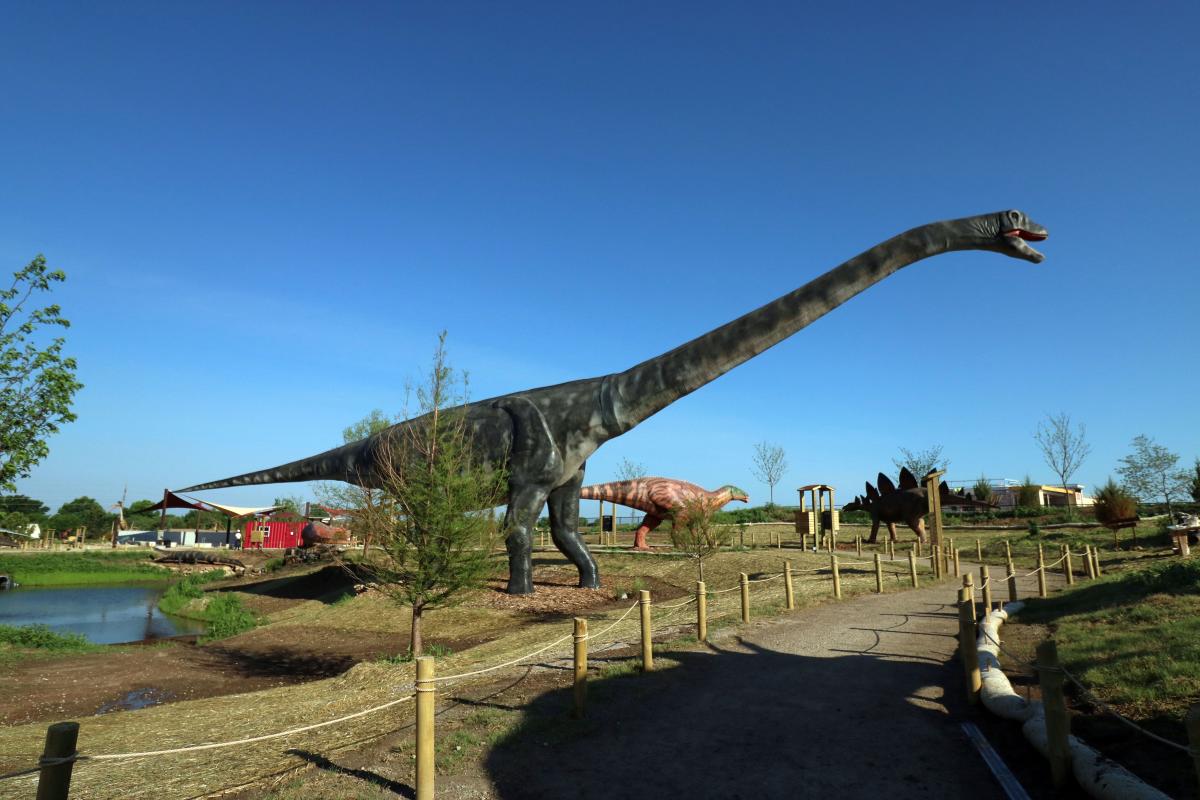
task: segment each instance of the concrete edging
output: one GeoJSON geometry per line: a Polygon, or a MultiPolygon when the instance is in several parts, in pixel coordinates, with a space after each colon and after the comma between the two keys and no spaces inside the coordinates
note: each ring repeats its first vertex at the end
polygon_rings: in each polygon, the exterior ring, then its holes
{"type": "MultiPolygon", "coordinates": [[[[981,622],[977,645],[982,684],[980,698],[985,708],[1000,717],[1021,722],[1024,736],[1044,757],[1048,757],[1048,745],[1043,707],[1040,701],[1028,701],[1017,694],[999,664],[999,628],[1012,612],[1019,611],[1023,604],[1019,602],[1005,604],[1003,610],[989,611],[981,622]]],[[[1073,773],[1080,786],[1091,796],[1100,800],[1171,800],[1167,795],[1146,783],[1120,765],[1104,756],[1077,737],[1071,735],[1069,741],[1073,773]]]]}

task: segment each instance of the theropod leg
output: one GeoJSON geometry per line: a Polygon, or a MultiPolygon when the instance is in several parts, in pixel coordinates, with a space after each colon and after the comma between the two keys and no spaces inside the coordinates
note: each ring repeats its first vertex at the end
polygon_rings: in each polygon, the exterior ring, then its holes
{"type": "Polygon", "coordinates": [[[598,567],[589,550],[578,534],[579,491],[584,479],[584,468],[582,465],[571,480],[550,492],[548,500],[552,537],[556,548],[565,555],[579,570],[579,587],[584,588],[600,588],[598,567]]]}
{"type": "Polygon", "coordinates": [[[653,514],[647,514],[636,532],[632,549],[637,550],[650,550],[646,540],[648,533],[657,528],[663,521],[663,519],[653,514]]]}

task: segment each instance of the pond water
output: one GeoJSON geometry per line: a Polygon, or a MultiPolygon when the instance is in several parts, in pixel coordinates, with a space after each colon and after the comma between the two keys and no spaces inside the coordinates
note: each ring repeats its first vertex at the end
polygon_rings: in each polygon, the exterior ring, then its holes
{"type": "Polygon", "coordinates": [[[161,584],[144,584],[128,586],[20,587],[0,592],[0,624],[15,626],[43,624],[60,633],[72,632],[83,634],[89,641],[99,644],[125,643],[188,634],[201,634],[205,630],[202,622],[166,615],[157,608],[157,602],[168,586],[161,584]]]}

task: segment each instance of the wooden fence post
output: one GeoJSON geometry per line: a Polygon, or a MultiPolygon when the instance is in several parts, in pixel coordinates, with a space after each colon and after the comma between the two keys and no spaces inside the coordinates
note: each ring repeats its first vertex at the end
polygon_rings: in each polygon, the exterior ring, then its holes
{"type": "Polygon", "coordinates": [[[1071,587],[1075,583],[1073,572],[1070,548],[1068,544],[1064,544],[1062,548],[1063,564],[1063,570],[1067,585],[1071,587]]]}
{"type": "Polygon", "coordinates": [[[1047,582],[1046,583],[1045,562],[1043,548],[1039,543],[1038,556],[1037,578],[1038,584],[1038,596],[1042,598],[1048,597],[1047,582]]]}
{"type": "Polygon", "coordinates": [[[889,538],[888,540],[888,544],[889,560],[895,560],[895,542],[889,538]]]}
{"type": "Polygon", "coordinates": [[[855,539],[856,551],[857,556],[860,557],[863,555],[862,543],[862,539],[861,535],[856,535],[855,539]]]}
{"type": "Polygon", "coordinates": [[[744,623],[749,623],[750,619],[750,609],[749,586],[748,575],[745,573],[740,573],[739,582],[740,580],[742,621],[744,623]]]}
{"type": "Polygon", "coordinates": [[[1092,557],[1092,549],[1090,545],[1085,545],[1085,550],[1083,556],[1086,576],[1090,579],[1094,579],[1097,577],[1095,571],[1095,563],[1092,557]]]}
{"type": "Polygon", "coordinates": [[[962,588],[967,591],[970,602],[972,631],[977,635],[975,630],[976,618],[976,608],[974,590],[973,578],[972,574],[968,573],[962,576],[962,588]]]}
{"type": "Polygon", "coordinates": [[[959,650],[964,670],[968,702],[972,704],[978,703],[978,693],[981,687],[981,677],[979,669],[974,617],[973,601],[969,589],[965,588],[959,589],[959,650]]]}
{"type": "Polygon", "coordinates": [[[922,557],[922,548],[920,539],[917,539],[914,543],[913,548],[914,546],[915,556],[918,558],[922,557]]]}
{"type": "Polygon", "coordinates": [[[1070,724],[1063,692],[1064,677],[1059,663],[1055,641],[1047,640],[1037,646],[1037,670],[1042,696],[1048,745],[1048,758],[1050,762],[1053,784],[1059,792],[1066,787],[1071,775],[1071,761],[1068,737],[1070,724]]]}
{"type": "Polygon", "coordinates": [[[1093,545],[1092,552],[1096,577],[1100,577],[1103,573],[1099,556],[1099,548],[1093,545]]]}
{"type": "Polygon", "coordinates": [[[416,800],[433,800],[435,795],[435,685],[434,681],[435,669],[435,660],[431,657],[418,657],[416,668],[416,800]]]}
{"type": "Polygon", "coordinates": [[[875,552],[873,557],[875,571],[876,589],[877,593],[883,593],[883,574],[880,553],[875,552]]]}
{"type": "Polygon", "coordinates": [[[1198,782],[1200,782],[1200,703],[1192,706],[1185,718],[1185,726],[1187,731],[1193,763],[1195,769],[1198,782]]]}
{"type": "Polygon", "coordinates": [[[916,558],[914,550],[909,552],[909,566],[912,588],[918,588],[919,586],[916,563],[916,558]]]}
{"type": "Polygon", "coordinates": [[[953,539],[949,539],[947,543],[944,547],[944,565],[942,573],[944,575],[951,572],[953,567],[953,576],[959,577],[960,573],[957,567],[957,551],[955,548],[953,539]]]}
{"type": "Polygon", "coordinates": [[[983,595],[983,616],[986,616],[991,611],[992,603],[992,589],[990,583],[989,565],[983,564],[980,567],[981,590],[983,595]]]}
{"type": "Polygon", "coordinates": [[[983,563],[983,555],[982,544],[980,539],[976,539],[977,562],[981,564],[983,563]]]}
{"type": "Polygon", "coordinates": [[[1012,556],[1011,545],[1009,540],[1005,540],[1004,542],[1006,557],[1006,561],[1012,561],[1012,556]]]}
{"type": "Polygon", "coordinates": [[[576,617],[574,621],[574,700],[573,717],[577,719],[583,718],[585,713],[587,686],[588,656],[588,632],[587,619],[576,617]]]}
{"type": "Polygon", "coordinates": [[[702,642],[707,642],[707,607],[706,586],[703,581],[698,581],[696,585],[697,629],[697,641],[702,642]]]}
{"type": "Polygon", "coordinates": [[[1010,602],[1018,602],[1018,597],[1017,578],[1013,561],[1009,558],[1007,564],[1007,582],[1010,602]]]}
{"type": "Polygon", "coordinates": [[[934,580],[938,580],[941,563],[942,558],[940,553],[935,549],[931,547],[931,551],[929,557],[930,569],[934,580]]]}
{"type": "Polygon", "coordinates": [[[831,568],[833,587],[833,595],[835,599],[842,599],[842,595],[838,560],[836,552],[831,552],[831,568]]]}
{"type": "Polygon", "coordinates": [[[953,550],[953,573],[955,577],[961,576],[960,552],[957,548],[953,550]]]}
{"type": "Polygon", "coordinates": [[[790,611],[795,609],[794,593],[794,589],[792,573],[791,560],[785,561],[784,577],[785,585],[785,593],[786,609],[790,611]]]}
{"type": "Polygon", "coordinates": [[[36,795],[37,800],[68,800],[74,760],[60,761],[75,756],[79,727],[78,722],[57,722],[48,727],[42,756],[40,760],[40,770],[36,795]]]}
{"type": "Polygon", "coordinates": [[[641,626],[643,671],[648,672],[654,670],[654,662],[652,646],[651,601],[651,593],[647,590],[641,590],[639,595],[641,626]]]}

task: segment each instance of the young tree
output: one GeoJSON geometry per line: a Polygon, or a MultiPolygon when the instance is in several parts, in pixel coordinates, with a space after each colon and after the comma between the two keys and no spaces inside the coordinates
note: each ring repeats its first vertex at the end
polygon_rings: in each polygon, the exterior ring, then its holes
{"type": "Polygon", "coordinates": [[[639,463],[630,461],[626,456],[617,466],[615,480],[620,481],[631,480],[647,476],[647,472],[645,466],[639,463]]]}
{"type": "Polygon", "coordinates": [[[972,495],[975,499],[985,503],[991,502],[993,493],[991,485],[986,476],[981,475],[972,488],[972,495]]]}
{"type": "Polygon", "coordinates": [[[938,444],[916,452],[904,447],[900,447],[901,459],[892,459],[897,469],[906,468],[920,480],[931,471],[940,469],[944,471],[948,469],[950,462],[943,457],[943,445],[938,444]]]}
{"type": "Polygon", "coordinates": [[[1068,517],[1073,515],[1071,499],[1072,494],[1068,486],[1069,479],[1079,467],[1091,451],[1091,447],[1086,441],[1086,427],[1082,422],[1073,431],[1070,417],[1065,411],[1055,415],[1049,415],[1046,420],[1039,422],[1034,438],[1042,452],[1045,462],[1060,479],[1060,484],[1064,491],[1067,504],[1068,517]]]}
{"type": "Polygon", "coordinates": [[[85,526],[92,535],[105,535],[109,532],[113,516],[106,511],[94,498],[84,496],[65,503],[61,506],[54,516],[49,519],[49,525],[55,530],[73,530],[85,526]]]}
{"type": "Polygon", "coordinates": [[[1040,491],[1037,485],[1033,484],[1030,476],[1026,475],[1023,480],[1022,484],[1018,487],[1017,500],[1017,506],[1024,508],[1035,508],[1041,506],[1040,491]]]}
{"type": "Polygon", "coordinates": [[[1200,503],[1200,458],[1195,460],[1194,469],[1194,473],[1191,478],[1190,482],[1189,491],[1194,502],[1200,503]]]}
{"type": "Polygon", "coordinates": [[[1143,502],[1160,497],[1166,502],[1168,515],[1172,514],[1171,498],[1184,496],[1188,493],[1190,477],[1187,471],[1177,468],[1179,457],[1143,434],[1133,438],[1132,444],[1134,451],[1131,455],[1121,458],[1117,470],[1130,492],[1143,502]]]}
{"type": "Polygon", "coordinates": [[[757,479],[769,486],[769,505],[773,507],[773,487],[780,482],[788,467],[785,451],[782,447],[763,441],[755,444],[752,465],[752,472],[757,479]]]}
{"type": "MultiPolygon", "coordinates": [[[[1106,483],[1098,489],[1094,497],[1094,512],[1096,520],[1101,524],[1113,530],[1115,543],[1119,523],[1135,517],[1137,513],[1137,500],[1110,477],[1106,483]]],[[[1133,530],[1134,544],[1136,547],[1136,526],[1133,530]]]]}
{"type": "Polygon", "coordinates": [[[42,329],[67,328],[70,324],[61,314],[60,305],[52,304],[39,308],[26,308],[36,292],[49,292],[52,283],[63,282],[66,276],[61,270],[49,270],[43,256],[39,255],[24,268],[14,273],[11,286],[0,291],[0,394],[3,398],[0,408],[0,489],[15,491],[15,479],[24,478],[50,452],[45,440],[59,430],[60,425],[74,421],[77,416],[70,411],[73,395],[83,386],[75,379],[76,363],[74,359],[61,355],[66,340],[60,336],[46,340],[42,329]]]}
{"type": "Polygon", "coordinates": [[[729,542],[733,530],[731,526],[720,526],[713,524],[717,510],[704,497],[697,497],[686,501],[675,512],[670,533],[671,541],[675,548],[684,552],[697,561],[698,580],[704,581],[703,560],[729,542]]]}
{"type": "Polygon", "coordinates": [[[466,404],[465,376],[456,375],[446,363],[445,334],[441,334],[427,381],[416,393],[424,423],[408,426],[379,439],[373,482],[379,492],[361,494],[365,504],[357,514],[363,527],[369,532],[376,546],[365,554],[357,568],[375,581],[392,600],[412,610],[410,652],[415,656],[423,653],[422,618],[427,610],[456,603],[464,590],[478,587],[495,570],[489,554],[500,530],[490,510],[506,501],[507,486],[505,472],[479,460],[472,445],[472,430],[459,407],[466,404]]]}

